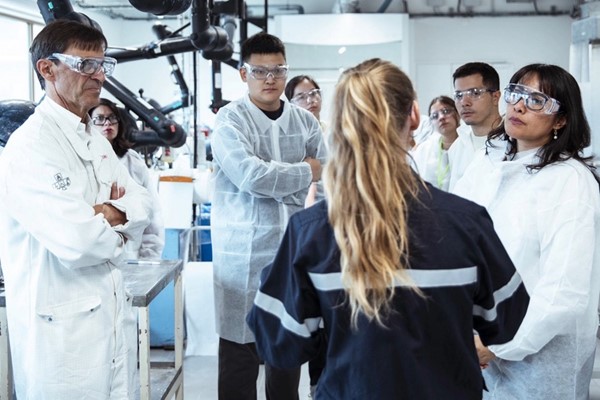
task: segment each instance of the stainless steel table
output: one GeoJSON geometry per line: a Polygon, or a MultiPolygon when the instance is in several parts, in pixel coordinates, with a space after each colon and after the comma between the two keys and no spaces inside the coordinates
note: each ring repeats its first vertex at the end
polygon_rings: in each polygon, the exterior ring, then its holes
{"type": "MultiPolygon", "coordinates": [[[[183,400],[183,303],[181,275],[183,264],[181,260],[146,261],[126,262],[118,266],[122,272],[126,291],[132,298],[132,305],[138,308],[138,325],[140,380],[140,396],[141,400],[160,399],[169,399],[175,394],[177,400],[183,400]],[[171,281],[174,281],[175,309],[175,361],[170,363],[150,361],[150,333],[149,306],[152,301],[171,281]],[[164,371],[166,371],[168,378],[164,386],[164,371]]],[[[9,400],[13,385],[10,361],[4,290],[0,290],[0,400],[9,400]]]]}

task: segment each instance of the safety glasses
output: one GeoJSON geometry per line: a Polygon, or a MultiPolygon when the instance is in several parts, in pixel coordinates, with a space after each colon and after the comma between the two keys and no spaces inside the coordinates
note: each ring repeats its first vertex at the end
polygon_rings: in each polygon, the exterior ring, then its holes
{"type": "Polygon", "coordinates": [[[288,71],[288,65],[277,65],[272,68],[268,68],[263,66],[255,66],[244,62],[243,66],[254,79],[259,80],[266,80],[270,76],[274,79],[283,79],[287,77],[288,71]]]}
{"type": "Polygon", "coordinates": [[[452,114],[454,110],[450,108],[444,108],[437,111],[435,111],[431,113],[429,117],[431,119],[429,120],[435,121],[439,119],[439,117],[448,115],[452,114]]]}
{"type": "Polygon", "coordinates": [[[321,90],[316,88],[306,92],[302,92],[292,97],[290,101],[294,104],[299,105],[307,105],[312,102],[321,100],[321,90]]]}
{"type": "Polygon", "coordinates": [[[63,63],[72,70],[81,74],[91,76],[97,73],[102,69],[106,77],[111,76],[117,63],[117,60],[111,57],[97,58],[83,58],[76,56],[58,53],[54,53],[47,59],[53,60],[57,60],[63,63]]]}
{"type": "Polygon", "coordinates": [[[455,101],[460,101],[467,97],[476,100],[481,98],[484,94],[489,92],[492,93],[496,91],[496,90],[485,88],[472,88],[467,90],[459,91],[454,91],[453,97],[455,101]]]}
{"type": "Polygon", "coordinates": [[[504,100],[511,105],[517,104],[520,100],[524,100],[524,104],[529,110],[536,111],[542,111],[546,114],[555,114],[559,112],[560,108],[560,102],[549,96],[530,87],[521,84],[511,83],[504,90],[504,100]]]}

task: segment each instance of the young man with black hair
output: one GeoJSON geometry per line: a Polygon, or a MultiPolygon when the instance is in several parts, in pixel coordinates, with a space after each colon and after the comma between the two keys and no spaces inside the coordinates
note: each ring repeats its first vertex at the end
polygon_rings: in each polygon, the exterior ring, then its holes
{"type": "MultiPolygon", "coordinates": [[[[244,97],[225,106],[218,112],[211,142],[214,160],[215,191],[211,209],[215,299],[219,345],[219,400],[257,399],[256,384],[260,361],[254,344],[255,340],[244,319],[251,308],[258,287],[261,270],[273,260],[290,216],[304,207],[304,201],[311,183],[319,181],[325,156],[319,123],[310,112],[282,100],[288,70],[283,43],[277,37],[264,33],[257,33],[242,44],[240,78],[248,85],[248,93],[244,97]]],[[[298,398],[299,369],[281,370],[265,365],[267,399],[293,400],[298,398]]]]}

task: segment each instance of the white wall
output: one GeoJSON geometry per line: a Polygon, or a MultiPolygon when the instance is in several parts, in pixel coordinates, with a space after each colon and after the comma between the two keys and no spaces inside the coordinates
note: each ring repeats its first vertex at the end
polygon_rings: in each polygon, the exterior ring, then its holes
{"type": "Polygon", "coordinates": [[[453,91],[452,74],[457,67],[467,62],[480,61],[492,64],[499,72],[501,89],[505,86],[514,72],[524,65],[537,62],[555,64],[568,70],[572,19],[567,16],[550,17],[546,16],[532,17],[424,18],[411,20],[412,55],[411,75],[417,89],[422,111],[427,112],[426,108],[432,98],[443,94],[450,95],[453,91]]]}

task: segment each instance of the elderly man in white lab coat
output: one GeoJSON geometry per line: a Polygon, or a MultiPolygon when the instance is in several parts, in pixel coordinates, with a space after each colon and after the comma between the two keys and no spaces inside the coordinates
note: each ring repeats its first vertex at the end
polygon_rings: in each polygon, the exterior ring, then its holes
{"type": "Polygon", "coordinates": [[[46,95],[31,117],[13,134],[0,159],[0,251],[5,279],[7,310],[16,392],[18,399],[131,399],[133,394],[128,384],[127,350],[122,323],[126,301],[121,274],[117,268],[127,240],[138,240],[151,215],[150,200],[147,191],[132,180],[115,155],[108,141],[90,127],[87,110],[97,104],[103,82],[117,62],[104,56],[107,41],[100,31],[76,22],[59,20],[46,26],[34,40],[30,50],[33,62],[46,95]]]}
{"type": "MultiPolygon", "coordinates": [[[[245,320],[258,290],[260,271],[272,261],[291,215],[304,208],[304,202],[311,182],[320,180],[321,165],[325,158],[319,121],[308,111],[281,100],[287,74],[284,46],[279,39],[271,35],[260,33],[246,40],[242,47],[243,66],[240,70],[241,79],[248,84],[249,94],[219,110],[211,142],[214,160],[215,193],[213,198],[211,215],[217,330],[220,337],[219,352],[219,399],[256,399],[256,380],[258,376],[259,361],[254,344],[254,337],[245,320]]],[[[266,384],[267,398],[293,400],[298,398],[299,371],[281,371],[266,365],[266,384]]]]}

